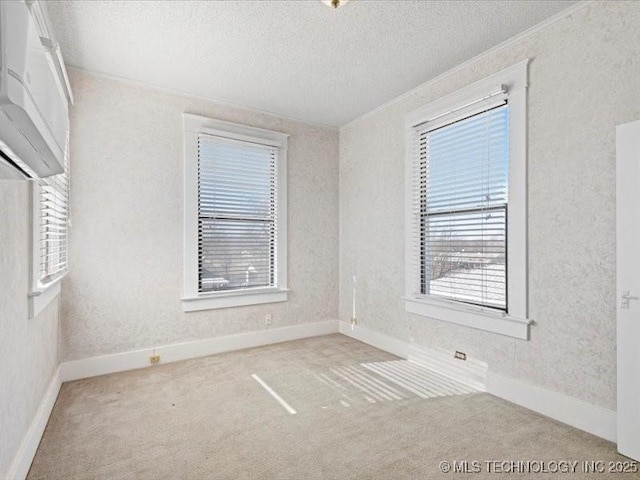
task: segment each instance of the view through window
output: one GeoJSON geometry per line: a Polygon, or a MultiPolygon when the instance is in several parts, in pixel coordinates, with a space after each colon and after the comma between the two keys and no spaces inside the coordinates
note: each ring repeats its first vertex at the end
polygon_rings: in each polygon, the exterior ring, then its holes
{"type": "Polygon", "coordinates": [[[421,293],[462,302],[504,310],[507,310],[507,271],[506,267],[509,145],[509,107],[505,103],[434,129],[427,129],[419,134],[421,257],[421,293]]]}
{"type": "Polygon", "coordinates": [[[204,292],[274,286],[276,281],[276,249],[277,235],[276,168],[278,149],[274,147],[202,134],[198,137],[198,221],[199,291],[204,292]]]}

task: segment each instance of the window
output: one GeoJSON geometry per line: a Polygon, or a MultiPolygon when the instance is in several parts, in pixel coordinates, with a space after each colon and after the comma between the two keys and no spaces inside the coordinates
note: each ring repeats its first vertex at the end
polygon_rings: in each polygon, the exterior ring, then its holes
{"type": "Polygon", "coordinates": [[[522,338],[528,338],[526,256],[526,61],[428,105],[407,117],[408,138],[407,185],[407,281],[406,310],[411,313],[522,338]]]}
{"type": "Polygon", "coordinates": [[[421,202],[421,293],[462,302],[507,311],[506,258],[508,191],[508,106],[502,97],[497,106],[483,105],[478,112],[439,127],[424,129],[419,138],[421,202]]]}
{"type": "Polygon", "coordinates": [[[286,157],[287,135],[186,114],[184,118],[185,206],[185,289],[182,307],[187,311],[282,301],[287,300],[286,281],[286,201],[286,157]]]}
{"type": "Polygon", "coordinates": [[[65,154],[64,173],[32,181],[32,246],[32,263],[31,267],[32,285],[30,295],[30,318],[34,317],[60,293],[60,281],[68,269],[69,192],[69,163],[68,154],[65,154]]]}

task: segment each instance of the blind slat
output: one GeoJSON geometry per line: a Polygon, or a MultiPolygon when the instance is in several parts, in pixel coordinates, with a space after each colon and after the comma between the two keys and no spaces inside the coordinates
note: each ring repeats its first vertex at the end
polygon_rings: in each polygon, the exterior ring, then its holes
{"type": "Polygon", "coordinates": [[[41,283],[46,283],[58,276],[68,268],[68,231],[69,209],[69,183],[68,179],[69,165],[69,159],[65,154],[64,173],[38,180],[39,208],[39,223],[40,241],[39,275],[41,283]]]}
{"type": "Polygon", "coordinates": [[[276,169],[278,148],[237,141],[231,143],[218,141],[212,136],[200,135],[198,141],[198,193],[199,235],[198,240],[199,292],[259,287],[275,285],[276,271],[277,215],[276,200],[277,182],[276,169]]]}
{"type": "Polygon", "coordinates": [[[508,179],[508,106],[504,104],[473,116],[432,130],[424,129],[418,134],[415,170],[418,176],[416,196],[418,221],[416,225],[420,230],[419,253],[421,260],[420,282],[422,293],[473,304],[506,310],[507,293],[506,278],[508,179]]]}

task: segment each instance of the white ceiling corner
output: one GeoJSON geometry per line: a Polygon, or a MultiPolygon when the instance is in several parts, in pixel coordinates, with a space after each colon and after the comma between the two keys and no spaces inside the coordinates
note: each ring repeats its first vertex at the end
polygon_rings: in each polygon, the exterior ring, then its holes
{"type": "Polygon", "coordinates": [[[87,70],[319,124],[338,127],[430,79],[570,7],[574,1],[378,1],[354,0],[339,9],[330,9],[317,0],[260,1],[119,1],[78,0],[46,2],[67,64],[87,70]]]}

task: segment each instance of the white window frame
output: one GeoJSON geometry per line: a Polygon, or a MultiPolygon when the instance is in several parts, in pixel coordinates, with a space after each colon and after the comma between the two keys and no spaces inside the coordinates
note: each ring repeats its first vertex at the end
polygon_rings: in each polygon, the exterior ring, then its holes
{"type": "Polygon", "coordinates": [[[405,312],[522,339],[529,339],[527,264],[527,114],[526,110],[527,94],[527,73],[529,60],[528,59],[430,103],[408,114],[405,118],[406,144],[405,181],[406,268],[405,289],[405,312]],[[500,91],[504,85],[508,90],[509,118],[509,180],[507,261],[508,283],[507,313],[486,307],[471,305],[420,293],[420,262],[416,242],[419,234],[416,230],[419,223],[416,218],[420,211],[416,208],[415,177],[415,149],[418,126],[500,91]]]}
{"type": "Polygon", "coordinates": [[[184,143],[183,147],[184,175],[184,234],[183,257],[184,273],[182,307],[185,312],[279,302],[288,301],[287,276],[287,153],[288,135],[280,132],[276,132],[185,113],[183,119],[184,143]],[[276,270],[277,274],[275,287],[259,287],[217,292],[199,292],[198,283],[198,136],[202,133],[235,140],[245,141],[277,147],[279,151],[276,168],[277,182],[277,223],[276,270]]]}
{"type": "MultiPolygon", "coordinates": [[[[31,240],[30,251],[30,289],[28,295],[28,306],[29,318],[33,319],[49,305],[61,292],[61,285],[62,279],[67,275],[68,270],[63,271],[45,283],[42,280],[40,265],[42,243],[40,219],[41,215],[40,190],[40,186],[37,179],[29,182],[30,212],[31,216],[30,229],[30,236],[31,240]]],[[[67,178],[69,181],[69,170],[67,169],[67,178]]],[[[68,234],[67,232],[67,251],[68,249],[68,234]]],[[[70,224],[70,220],[67,216],[67,223],[70,224]]],[[[70,208],[69,202],[67,207],[70,208]]]]}

